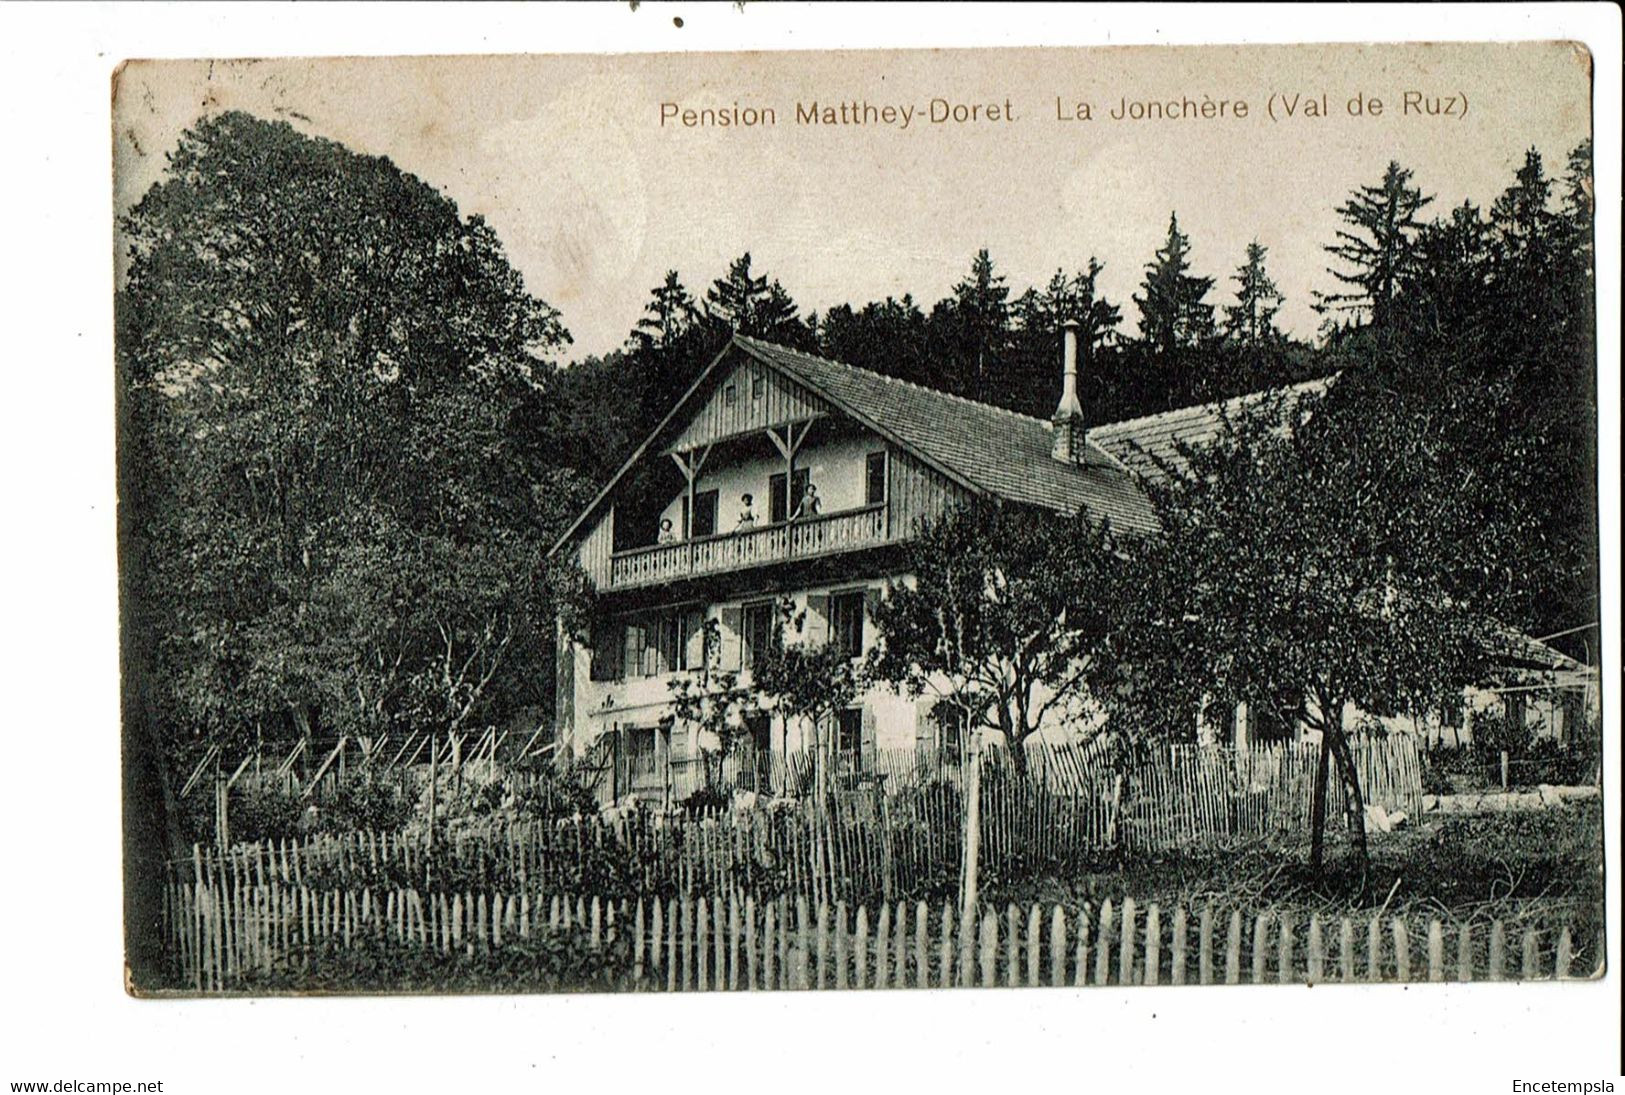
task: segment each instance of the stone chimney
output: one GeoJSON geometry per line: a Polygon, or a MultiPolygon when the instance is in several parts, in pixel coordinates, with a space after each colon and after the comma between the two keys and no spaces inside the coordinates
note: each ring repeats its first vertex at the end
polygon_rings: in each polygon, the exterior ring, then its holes
{"type": "Polygon", "coordinates": [[[1052,421],[1052,454],[1055,459],[1070,462],[1083,462],[1086,448],[1084,417],[1077,393],[1078,382],[1077,361],[1077,322],[1068,320],[1063,327],[1063,391],[1052,421]]]}

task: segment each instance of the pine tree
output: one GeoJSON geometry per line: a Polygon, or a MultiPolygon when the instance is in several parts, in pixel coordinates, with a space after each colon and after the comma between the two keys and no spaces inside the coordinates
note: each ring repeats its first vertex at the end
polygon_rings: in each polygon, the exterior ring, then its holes
{"type": "Polygon", "coordinates": [[[727,275],[716,280],[706,294],[706,315],[733,333],[780,343],[799,349],[810,349],[815,343],[814,328],[800,320],[797,305],[778,281],[751,274],[752,258],[748,251],[731,263],[727,275]]]}
{"type": "Polygon", "coordinates": [[[652,290],[652,298],[646,306],[644,316],[639,319],[630,341],[635,345],[655,347],[665,351],[671,349],[697,320],[696,301],[682,284],[677,270],[669,270],[662,285],[652,290]]]}
{"type": "Polygon", "coordinates": [[[1325,249],[1344,263],[1347,269],[1328,268],[1332,275],[1351,289],[1343,292],[1316,295],[1316,309],[1322,313],[1350,313],[1368,320],[1373,327],[1385,331],[1390,325],[1390,309],[1402,281],[1415,267],[1417,237],[1423,227],[1416,215],[1434,199],[1409,184],[1413,173],[1391,160],[1379,186],[1361,186],[1336,211],[1348,227],[1336,231],[1337,242],[1325,249]]]}
{"type": "Polygon", "coordinates": [[[952,297],[940,303],[932,317],[947,327],[953,374],[952,389],[978,401],[988,401],[994,390],[994,382],[1008,345],[1010,330],[1009,289],[1003,276],[995,272],[988,250],[983,248],[974,257],[969,275],[953,287],[952,297]]]}
{"type": "Polygon", "coordinates": [[[1012,311],[1014,324],[1009,407],[1037,417],[1047,417],[1054,411],[1061,383],[1059,346],[1062,327],[1069,322],[1077,324],[1078,364],[1081,381],[1087,385],[1096,381],[1096,357],[1121,321],[1121,309],[1097,294],[1097,279],[1104,266],[1091,255],[1086,269],[1069,275],[1059,268],[1042,291],[1030,289],[1015,301],[1012,311]]]}
{"type": "Polygon", "coordinates": [[[1140,328],[1143,341],[1167,362],[1180,350],[1198,345],[1213,334],[1213,307],[1203,300],[1214,284],[1214,279],[1189,275],[1190,240],[1179,228],[1176,214],[1171,214],[1167,238],[1145,270],[1142,294],[1133,298],[1140,311],[1140,328]]]}
{"type": "Polygon", "coordinates": [[[750,253],[746,252],[731,263],[727,274],[715,281],[706,294],[706,309],[709,314],[723,323],[736,333],[750,333],[758,306],[768,293],[768,282],[765,276],[753,276],[751,271],[752,259],[750,253]]]}
{"type": "Polygon", "coordinates": [[[1273,320],[1285,298],[1264,267],[1267,248],[1255,239],[1247,246],[1246,259],[1232,279],[1238,284],[1237,304],[1226,307],[1226,335],[1251,350],[1279,341],[1281,336],[1273,320]]]}

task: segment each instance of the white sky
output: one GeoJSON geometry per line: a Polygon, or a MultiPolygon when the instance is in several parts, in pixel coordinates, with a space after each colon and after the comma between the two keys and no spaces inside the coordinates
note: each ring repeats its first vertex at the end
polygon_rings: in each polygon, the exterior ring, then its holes
{"type": "Polygon", "coordinates": [[[1357,183],[1376,182],[1390,157],[1410,166],[1441,212],[1465,197],[1485,205],[1508,184],[1527,147],[1540,148],[1553,175],[1589,129],[1587,56],[1557,43],[1512,45],[1345,46],[648,55],[136,64],[126,71],[115,106],[119,208],[124,208],[156,179],[182,128],[210,109],[244,108],[391,158],[491,221],[532,291],[560,309],[575,340],[568,358],[620,345],[667,268],[677,267],[696,296],[745,249],[807,310],[913,292],[927,309],[964,273],[976,248],[987,246],[1015,292],[1097,255],[1105,262],[1104,287],[1132,329],[1138,316],[1129,299],[1175,208],[1193,243],[1194,270],[1221,279],[1211,300],[1231,300],[1229,279],[1253,236],[1270,248],[1269,268],[1288,298],[1281,320],[1294,333],[1314,333],[1310,290],[1333,288],[1321,249],[1338,225],[1333,209],[1357,183]],[[863,100],[928,108],[934,96],[960,103],[1011,102],[1016,122],[826,129],[795,124],[797,102],[863,100]],[[1123,98],[1246,99],[1247,120],[1111,121],[1107,111],[1123,98]],[[777,110],[776,128],[661,129],[661,102],[689,107],[759,105],[777,110]],[[1331,117],[1269,121],[1266,104],[1272,92],[1326,95],[1331,117]],[[1465,118],[1404,117],[1397,113],[1405,90],[1466,100],[1465,118]],[[1386,100],[1383,119],[1347,117],[1346,101],[1360,91],[1386,100]],[[1090,123],[1057,122],[1055,102],[1091,101],[1096,115],[1090,123]]]}

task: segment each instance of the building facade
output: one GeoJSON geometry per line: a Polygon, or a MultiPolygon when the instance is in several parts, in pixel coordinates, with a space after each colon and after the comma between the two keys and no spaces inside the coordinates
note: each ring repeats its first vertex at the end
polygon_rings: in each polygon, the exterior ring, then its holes
{"type": "MultiPolygon", "coordinates": [[[[1210,404],[1086,430],[1077,392],[1074,333],[1065,332],[1062,395],[1054,418],[1044,421],[749,338],[736,336],[553,547],[577,561],[595,587],[599,608],[592,634],[579,642],[560,630],[556,723],[559,744],[579,754],[596,743],[609,746],[611,797],[679,798],[699,784],[702,749],[693,729],[671,721],[671,681],[699,671],[713,633],[713,668],[749,687],[753,663],[781,625],[780,606],[788,602],[802,626],[787,641],[836,642],[860,659],[876,641],[870,610],[891,583],[906,579],[904,545],[922,522],[978,497],[1074,513],[1081,508],[1119,531],[1154,533],[1157,524],[1139,482],[1150,456],[1170,457],[1178,442],[1199,443],[1218,434],[1222,407],[1210,404]]],[[[838,766],[854,774],[894,765],[899,757],[955,759],[963,745],[961,730],[934,710],[933,702],[874,687],[837,715],[829,733],[838,766]]],[[[753,717],[733,783],[773,792],[773,757],[785,759],[808,745],[806,729],[792,720],[753,717]]],[[[1241,745],[1257,735],[1243,707],[1201,730],[1206,739],[1241,745]]]]}

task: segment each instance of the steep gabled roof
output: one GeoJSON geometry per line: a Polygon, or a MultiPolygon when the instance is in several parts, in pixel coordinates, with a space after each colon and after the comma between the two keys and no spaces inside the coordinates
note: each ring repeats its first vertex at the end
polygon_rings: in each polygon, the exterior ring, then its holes
{"type": "Polygon", "coordinates": [[[1233,415],[1268,398],[1295,399],[1325,390],[1336,377],[1316,379],[1284,388],[1095,427],[1087,432],[1088,448],[1081,464],[1053,458],[1051,425],[1046,421],[758,339],[736,335],[702,372],[690,388],[553,547],[554,552],[572,539],[609,497],[617,483],[676,425],[724,360],[736,350],[782,374],[975,494],[1071,513],[1082,508],[1121,531],[1144,533],[1157,530],[1155,515],[1135,476],[1160,474],[1151,456],[1178,463],[1177,443],[1199,445],[1218,436],[1223,414],[1233,415]]]}
{"type": "Polygon", "coordinates": [[[1083,465],[1054,460],[1049,422],[755,339],[736,336],[735,343],[759,361],[786,374],[842,410],[978,494],[1070,513],[1082,508],[1120,530],[1148,533],[1158,527],[1148,501],[1130,476],[1108,453],[1098,448],[1083,465]]]}
{"type": "Polygon", "coordinates": [[[1181,444],[1198,447],[1219,437],[1224,417],[1235,417],[1272,399],[1281,399],[1290,407],[1303,397],[1323,394],[1337,378],[1335,374],[1282,388],[1253,393],[1223,401],[1201,404],[1143,417],[1094,427],[1088,433],[1089,438],[1139,474],[1160,477],[1159,460],[1177,468],[1183,464],[1177,448],[1181,444]]]}

